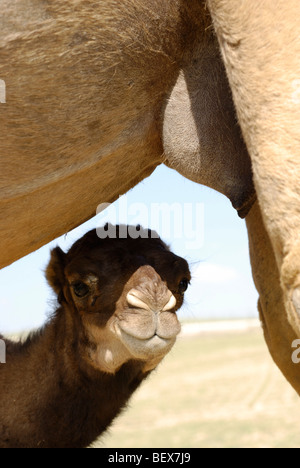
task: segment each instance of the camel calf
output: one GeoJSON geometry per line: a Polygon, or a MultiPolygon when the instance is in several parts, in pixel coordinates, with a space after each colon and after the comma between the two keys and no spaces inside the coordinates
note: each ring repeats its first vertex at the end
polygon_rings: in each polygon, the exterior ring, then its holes
{"type": "MultiPolygon", "coordinates": [[[[87,447],[103,432],[126,405],[131,395],[170,350],[174,344],[180,328],[176,313],[183,303],[184,295],[191,278],[187,261],[173,254],[159,238],[122,239],[117,226],[117,239],[100,239],[94,229],[73,245],[67,255],[59,248],[53,249],[46,275],[49,283],[57,294],[60,305],[51,319],[42,329],[34,333],[23,343],[14,343],[7,340],[7,363],[0,366],[0,448],[34,447],[87,447]]],[[[151,232],[141,230],[143,236],[151,232]]]]}

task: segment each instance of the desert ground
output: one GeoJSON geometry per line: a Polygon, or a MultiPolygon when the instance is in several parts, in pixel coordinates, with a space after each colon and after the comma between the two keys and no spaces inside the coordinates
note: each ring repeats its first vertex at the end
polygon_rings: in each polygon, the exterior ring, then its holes
{"type": "Polygon", "coordinates": [[[299,421],[300,417],[300,401],[298,396],[282,375],[273,362],[266,347],[258,321],[240,321],[220,324],[185,324],[183,336],[179,338],[172,351],[132,398],[129,408],[116,420],[110,430],[93,446],[108,448],[230,448],[295,448],[300,447],[299,421]]]}

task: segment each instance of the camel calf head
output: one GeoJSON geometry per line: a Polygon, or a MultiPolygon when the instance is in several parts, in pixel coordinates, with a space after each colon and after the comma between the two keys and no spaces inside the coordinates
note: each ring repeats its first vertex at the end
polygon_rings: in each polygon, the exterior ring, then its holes
{"type": "Polygon", "coordinates": [[[126,406],[131,396],[172,347],[180,330],[176,312],[182,304],[184,293],[191,278],[187,261],[173,254],[157,234],[139,227],[106,225],[103,229],[91,231],[75,243],[66,254],[59,248],[53,249],[46,275],[49,283],[55,291],[60,305],[44,327],[29,336],[25,342],[13,343],[6,339],[7,363],[0,368],[0,447],[29,448],[33,447],[78,448],[87,447],[99,437],[126,406]]]}
{"type": "Polygon", "coordinates": [[[183,298],[191,277],[187,262],[170,251],[166,244],[151,231],[141,229],[139,239],[121,238],[120,227],[116,226],[116,238],[99,239],[95,230],[88,233],[73,246],[66,255],[59,247],[53,250],[47,272],[47,279],[57,294],[62,305],[67,302],[67,308],[73,316],[69,323],[74,322],[74,315],[79,322],[78,330],[82,330],[82,338],[85,343],[84,359],[95,368],[113,374],[126,362],[133,359],[145,361],[145,372],[154,368],[172,347],[180,330],[180,326],[176,313],[183,303],[183,298]]]}

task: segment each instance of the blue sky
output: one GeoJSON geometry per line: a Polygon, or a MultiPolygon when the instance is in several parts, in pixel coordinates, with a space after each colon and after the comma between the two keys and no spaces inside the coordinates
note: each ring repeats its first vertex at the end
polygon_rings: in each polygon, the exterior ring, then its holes
{"type": "Polygon", "coordinates": [[[107,221],[134,224],[139,223],[145,227],[155,228],[175,253],[186,258],[190,263],[193,277],[192,284],[186,294],[185,304],[180,312],[181,319],[201,319],[257,317],[257,294],[253,284],[249,259],[247,233],[244,221],[239,218],[227,198],[210,189],[191,182],[164,166],[160,166],[152,175],[92,220],[7,268],[0,271],[0,332],[5,333],[31,329],[42,325],[54,306],[53,296],[44,279],[44,271],[49,259],[50,248],[57,245],[66,250],[80,237],[89,230],[102,225],[107,221]]]}

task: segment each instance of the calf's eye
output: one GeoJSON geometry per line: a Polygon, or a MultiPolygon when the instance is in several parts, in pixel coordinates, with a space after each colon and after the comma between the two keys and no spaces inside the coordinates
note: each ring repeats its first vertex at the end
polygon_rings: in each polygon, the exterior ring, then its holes
{"type": "Polygon", "coordinates": [[[80,281],[78,281],[74,283],[73,282],[72,286],[74,293],[77,297],[82,298],[86,296],[90,291],[90,290],[89,286],[84,283],[80,281]]]}
{"type": "Polygon", "coordinates": [[[189,284],[189,280],[185,278],[181,280],[179,284],[178,290],[180,294],[183,294],[187,289],[189,284]]]}

